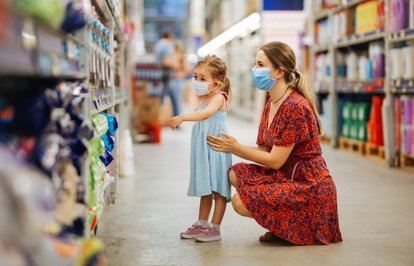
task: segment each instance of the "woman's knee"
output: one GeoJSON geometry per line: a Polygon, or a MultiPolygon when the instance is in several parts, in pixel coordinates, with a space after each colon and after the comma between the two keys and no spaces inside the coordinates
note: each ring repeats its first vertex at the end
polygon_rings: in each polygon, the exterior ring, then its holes
{"type": "Polygon", "coordinates": [[[232,186],[234,186],[236,188],[240,187],[239,186],[239,181],[236,174],[233,170],[230,170],[229,173],[229,180],[232,186]]]}
{"type": "Polygon", "coordinates": [[[237,193],[233,196],[232,200],[232,204],[233,208],[239,215],[247,217],[251,217],[251,216],[247,209],[242,202],[238,193],[237,193]]]}

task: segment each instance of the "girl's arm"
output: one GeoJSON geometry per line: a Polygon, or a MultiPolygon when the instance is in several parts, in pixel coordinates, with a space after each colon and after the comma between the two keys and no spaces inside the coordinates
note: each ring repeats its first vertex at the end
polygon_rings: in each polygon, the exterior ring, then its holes
{"type": "Polygon", "coordinates": [[[204,120],[210,117],[221,108],[221,107],[224,103],[224,99],[225,100],[223,95],[219,94],[219,95],[213,97],[213,98],[210,102],[205,109],[186,114],[173,117],[168,121],[168,125],[173,129],[175,128],[183,122],[186,121],[199,121],[204,120]]]}
{"type": "Polygon", "coordinates": [[[224,132],[220,134],[225,138],[223,138],[212,136],[208,136],[208,143],[214,150],[222,152],[229,152],[244,159],[252,161],[265,166],[276,170],[282,167],[285,163],[293,149],[295,145],[293,144],[287,147],[279,146],[274,146],[270,152],[261,150],[261,149],[246,146],[241,144],[233,137],[224,132]]]}

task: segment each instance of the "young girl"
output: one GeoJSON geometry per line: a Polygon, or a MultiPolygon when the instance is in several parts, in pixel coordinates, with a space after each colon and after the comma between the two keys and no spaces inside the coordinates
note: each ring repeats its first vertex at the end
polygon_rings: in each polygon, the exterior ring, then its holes
{"type": "Polygon", "coordinates": [[[226,73],[227,68],[224,62],[219,58],[215,56],[208,56],[198,62],[195,68],[192,84],[195,92],[199,99],[199,104],[194,112],[173,117],[168,122],[169,126],[174,129],[184,121],[195,121],[192,131],[191,154],[191,171],[189,187],[187,192],[188,196],[192,196],[201,197],[200,201],[198,221],[192,225],[184,232],[180,234],[181,238],[192,239],[203,242],[215,241],[221,239],[220,226],[227,204],[231,199],[230,185],[227,177],[229,169],[231,165],[231,155],[228,153],[217,152],[211,149],[207,144],[207,135],[219,136],[221,132],[227,132],[226,123],[226,112],[228,108],[227,102],[230,89],[230,83],[226,73]],[[211,209],[213,197],[215,201],[215,206],[213,216],[211,223],[207,223],[211,209]]]}

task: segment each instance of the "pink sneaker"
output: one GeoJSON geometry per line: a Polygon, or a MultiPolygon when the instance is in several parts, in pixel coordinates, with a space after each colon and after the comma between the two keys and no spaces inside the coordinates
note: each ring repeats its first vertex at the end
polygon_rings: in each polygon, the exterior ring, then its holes
{"type": "Polygon", "coordinates": [[[193,238],[197,241],[202,242],[209,242],[214,241],[221,240],[221,237],[220,230],[216,228],[212,227],[208,227],[208,228],[203,229],[200,234],[199,234],[193,238]]]}
{"type": "Polygon", "coordinates": [[[195,223],[184,232],[180,233],[180,237],[184,239],[192,239],[199,235],[204,228],[204,227],[196,223],[195,223]]]}

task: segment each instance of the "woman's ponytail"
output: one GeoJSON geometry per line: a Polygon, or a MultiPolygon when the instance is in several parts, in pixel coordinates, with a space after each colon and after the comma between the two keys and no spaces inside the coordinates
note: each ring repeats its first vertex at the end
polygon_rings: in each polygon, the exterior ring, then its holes
{"type": "Polygon", "coordinates": [[[290,85],[293,88],[306,99],[312,109],[317,120],[319,134],[323,133],[322,125],[318,114],[318,103],[316,100],[316,96],[314,92],[310,90],[302,74],[295,69],[291,74],[292,74],[290,85]]]}

